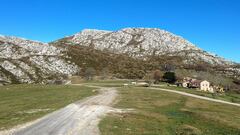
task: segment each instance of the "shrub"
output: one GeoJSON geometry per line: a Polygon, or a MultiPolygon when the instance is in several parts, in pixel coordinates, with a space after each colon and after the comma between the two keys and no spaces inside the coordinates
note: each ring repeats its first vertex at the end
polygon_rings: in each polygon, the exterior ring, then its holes
{"type": "Polygon", "coordinates": [[[174,72],[166,72],[163,76],[163,78],[166,82],[171,83],[175,83],[176,81],[176,77],[174,72]]]}

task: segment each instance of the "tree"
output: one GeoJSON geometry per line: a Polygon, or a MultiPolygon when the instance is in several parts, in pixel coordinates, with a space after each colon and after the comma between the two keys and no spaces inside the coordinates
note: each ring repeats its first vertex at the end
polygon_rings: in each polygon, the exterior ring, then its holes
{"type": "Polygon", "coordinates": [[[166,82],[171,83],[175,83],[176,81],[176,77],[174,72],[166,72],[163,76],[163,78],[166,82]]]}
{"type": "Polygon", "coordinates": [[[154,73],[153,77],[155,85],[156,83],[157,85],[160,81],[162,77],[162,72],[160,70],[156,70],[154,73]]]}
{"type": "Polygon", "coordinates": [[[101,75],[101,79],[105,79],[109,77],[109,70],[106,66],[106,68],[103,68],[100,74],[101,75]]]}
{"type": "Polygon", "coordinates": [[[92,80],[93,78],[96,74],[96,70],[94,68],[90,67],[86,69],[85,72],[85,76],[86,80],[92,80]]]}

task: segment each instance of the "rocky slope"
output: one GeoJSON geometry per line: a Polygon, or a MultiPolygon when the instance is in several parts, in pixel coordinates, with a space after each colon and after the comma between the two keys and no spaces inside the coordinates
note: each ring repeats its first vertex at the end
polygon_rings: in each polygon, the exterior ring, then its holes
{"type": "Polygon", "coordinates": [[[96,74],[100,74],[103,72],[109,72],[121,78],[142,78],[149,72],[157,69],[170,68],[197,70],[209,72],[214,72],[228,77],[240,79],[240,68],[239,64],[226,60],[225,59],[209,53],[199,48],[183,38],[166,31],[158,29],[142,28],[127,28],[117,31],[107,31],[86,29],[74,35],[49,43],[43,43],[12,37],[0,36],[0,82],[5,81],[13,83],[43,83],[63,75],[71,75],[76,73],[83,75],[87,68],[93,68],[96,70],[96,74]]]}
{"type": "Polygon", "coordinates": [[[127,54],[132,57],[139,58],[145,58],[149,56],[159,56],[163,55],[174,56],[178,56],[185,57],[185,63],[193,63],[196,61],[202,61],[214,65],[229,65],[233,64],[233,63],[224,59],[211,54],[204,51],[197,47],[193,44],[186,40],[169,32],[162,30],[158,29],[142,28],[128,28],[113,32],[109,31],[91,30],[87,29],[77,34],[73,35],[71,41],[76,44],[84,46],[89,46],[99,50],[108,50],[118,54],[127,54]]]}
{"type": "Polygon", "coordinates": [[[4,82],[13,83],[46,83],[46,81],[61,75],[68,75],[73,74],[78,71],[78,67],[69,61],[65,61],[65,57],[67,57],[64,52],[66,51],[62,48],[56,47],[52,45],[23,39],[14,37],[0,36],[0,81],[4,82]]]}
{"type": "MultiPolygon", "coordinates": [[[[84,54],[83,50],[87,48],[88,55],[94,55],[94,58],[98,59],[104,57],[108,59],[101,59],[101,61],[95,61],[96,65],[89,64],[89,60],[87,55],[81,55],[81,61],[75,61],[79,66],[83,66],[87,67],[92,66],[96,68],[100,67],[104,67],[103,63],[115,73],[123,72],[120,69],[133,69],[124,72],[132,73],[136,70],[141,70],[142,75],[151,70],[157,69],[166,65],[171,65],[177,68],[183,68],[187,69],[200,70],[211,71],[232,77],[239,78],[240,71],[239,64],[232,62],[213,54],[207,52],[199,48],[195,45],[191,43],[183,38],[166,31],[158,29],[144,28],[128,28],[117,31],[107,31],[86,29],[74,35],[57,41],[51,44],[65,45],[69,47],[69,45],[75,47],[74,49],[71,47],[66,50],[70,50],[69,56],[75,51],[78,54],[84,54]],[[107,64],[110,65],[114,64],[116,66],[107,66],[107,64]],[[90,50],[98,50],[98,52],[92,51],[90,50]],[[124,55],[124,58],[119,56],[120,55],[124,55]],[[116,58],[111,56],[115,56],[118,55],[116,58]]],[[[74,55],[71,57],[76,57],[80,55],[74,55]]],[[[137,72],[136,74],[141,74],[137,72]]]]}

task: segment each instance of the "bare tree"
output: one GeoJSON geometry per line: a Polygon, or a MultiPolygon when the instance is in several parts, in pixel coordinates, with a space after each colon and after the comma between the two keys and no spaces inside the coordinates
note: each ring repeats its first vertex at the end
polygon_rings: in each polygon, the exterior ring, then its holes
{"type": "Polygon", "coordinates": [[[157,71],[154,71],[153,77],[155,85],[156,83],[157,85],[160,81],[163,75],[163,74],[160,70],[155,70],[157,71]]]}
{"type": "Polygon", "coordinates": [[[93,78],[96,74],[96,70],[92,67],[90,67],[86,69],[85,72],[85,76],[86,80],[93,80],[93,78]]]}

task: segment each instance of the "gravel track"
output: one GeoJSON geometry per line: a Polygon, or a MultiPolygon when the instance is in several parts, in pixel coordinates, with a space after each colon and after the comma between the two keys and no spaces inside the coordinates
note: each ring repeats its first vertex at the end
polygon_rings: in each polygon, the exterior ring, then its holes
{"type": "Polygon", "coordinates": [[[59,110],[47,115],[40,119],[24,125],[16,127],[10,130],[0,132],[1,135],[96,135],[100,134],[98,127],[98,124],[102,117],[109,112],[116,111],[110,107],[114,101],[117,95],[117,90],[114,88],[100,88],[100,94],[92,97],[90,97],[75,103],[73,103],[59,110]]]}

